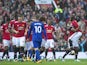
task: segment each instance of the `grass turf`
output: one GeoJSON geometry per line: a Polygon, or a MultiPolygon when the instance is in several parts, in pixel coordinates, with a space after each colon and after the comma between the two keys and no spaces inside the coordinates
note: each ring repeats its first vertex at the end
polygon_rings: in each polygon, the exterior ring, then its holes
{"type": "Polygon", "coordinates": [[[87,63],[87,59],[84,59],[79,62],[77,62],[73,60],[65,60],[64,62],[60,60],[56,60],[55,62],[53,61],[47,61],[47,62],[43,60],[42,63],[37,63],[39,64],[32,62],[28,61],[24,62],[19,62],[7,61],[0,61],[0,65],[86,65],[87,63]]]}

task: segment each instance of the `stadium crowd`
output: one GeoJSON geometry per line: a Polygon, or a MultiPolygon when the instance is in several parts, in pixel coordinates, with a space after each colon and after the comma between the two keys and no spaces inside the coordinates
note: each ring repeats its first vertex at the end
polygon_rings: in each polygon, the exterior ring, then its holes
{"type": "MultiPolygon", "coordinates": [[[[43,16],[47,19],[45,20],[50,19],[50,22],[51,20],[53,27],[54,25],[57,33],[57,35],[56,33],[57,39],[55,41],[56,45],[55,49],[57,50],[55,51],[62,51],[66,49],[67,47],[68,30],[69,22],[70,21],[72,16],[75,16],[76,20],[77,20],[81,30],[82,30],[83,35],[81,41],[79,42],[80,44],[81,49],[79,50],[83,51],[87,51],[87,1],[85,0],[58,0],[57,3],[58,9],[62,9],[57,11],[55,10],[58,10],[53,7],[55,6],[53,6],[50,8],[40,8],[39,10],[34,2],[34,0],[0,0],[0,26],[4,23],[8,21],[10,21],[17,18],[17,16],[21,14],[22,16],[23,14],[23,20],[27,22],[28,22],[37,14],[41,15],[39,16],[43,16]]],[[[2,43],[1,32],[0,35],[0,51],[2,51],[3,47],[1,43],[2,43]]],[[[14,51],[12,49],[12,44],[10,47],[10,51],[14,51]]]]}

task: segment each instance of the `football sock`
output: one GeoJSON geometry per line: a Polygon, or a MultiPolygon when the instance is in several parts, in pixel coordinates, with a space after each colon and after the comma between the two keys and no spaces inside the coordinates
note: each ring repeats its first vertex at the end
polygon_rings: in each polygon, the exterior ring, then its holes
{"type": "Polygon", "coordinates": [[[40,53],[40,51],[38,50],[34,51],[36,52],[36,60],[41,60],[40,53]]]}
{"type": "Polygon", "coordinates": [[[55,51],[53,48],[52,51],[54,56],[54,60],[55,58],[56,60],[55,51]]]}
{"type": "Polygon", "coordinates": [[[47,57],[48,49],[46,49],[45,54],[45,59],[47,57]]]}

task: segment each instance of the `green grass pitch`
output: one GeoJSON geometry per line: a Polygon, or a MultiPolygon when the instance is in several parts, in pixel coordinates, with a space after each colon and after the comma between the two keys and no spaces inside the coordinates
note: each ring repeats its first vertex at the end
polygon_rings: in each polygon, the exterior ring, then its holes
{"type": "Polygon", "coordinates": [[[87,65],[87,59],[84,60],[83,58],[80,62],[77,62],[73,60],[65,60],[64,62],[60,60],[56,60],[55,62],[53,61],[44,61],[43,59],[42,63],[37,63],[39,64],[29,61],[23,62],[19,62],[7,61],[0,61],[0,65],[87,65]]]}

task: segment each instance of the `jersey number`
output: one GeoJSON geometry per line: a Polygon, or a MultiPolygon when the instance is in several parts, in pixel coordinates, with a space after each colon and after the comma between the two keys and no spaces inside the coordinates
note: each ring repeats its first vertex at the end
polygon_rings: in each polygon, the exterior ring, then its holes
{"type": "Polygon", "coordinates": [[[41,26],[35,26],[35,32],[37,33],[41,33],[42,29],[41,26]]]}

